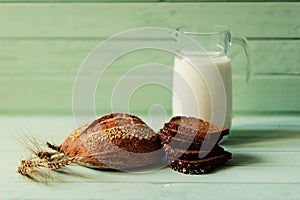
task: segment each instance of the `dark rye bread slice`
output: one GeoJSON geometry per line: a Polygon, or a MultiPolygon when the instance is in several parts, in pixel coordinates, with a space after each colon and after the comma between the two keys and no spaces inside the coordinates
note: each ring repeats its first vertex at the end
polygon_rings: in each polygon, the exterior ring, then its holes
{"type": "MultiPolygon", "coordinates": [[[[187,141],[180,139],[176,138],[172,138],[171,141],[172,142],[166,143],[167,142],[162,142],[162,146],[167,145],[172,148],[181,149],[190,150],[194,150],[199,151],[202,145],[208,145],[212,146],[216,145],[214,143],[204,142],[200,143],[187,141]]],[[[164,136],[160,135],[161,140],[163,140],[164,136]]]]}
{"type": "Polygon", "coordinates": [[[166,123],[162,129],[161,129],[159,134],[160,134],[161,139],[164,144],[169,144],[172,140],[176,139],[180,142],[183,142],[196,143],[201,145],[205,138],[195,137],[195,135],[189,135],[185,133],[180,133],[176,130],[172,130],[168,127],[168,123],[166,123]]]}
{"type": "Polygon", "coordinates": [[[204,145],[209,145],[211,146],[218,142],[222,137],[218,137],[220,138],[216,140],[209,139],[205,139],[197,137],[189,136],[188,134],[184,134],[184,135],[179,133],[176,135],[175,133],[173,137],[171,134],[169,134],[167,130],[161,129],[160,133],[159,134],[160,138],[162,141],[162,145],[167,144],[173,148],[178,148],[190,150],[200,150],[201,146],[204,145]]]}
{"type": "Polygon", "coordinates": [[[232,154],[229,152],[225,151],[220,155],[219,155],[203,159],[193,160],[184,160],[178,159],[174,161],[170,164],[170,166],[173,170],[186,174],[205,174],[209,173],[226,162],[230,159],[231,159],[232,154]]]}
{"type": "Polygon", "coordinates": [[[183,135],[182,137],[188,137],[203,138],[201,139],[215,137],[215,135],[219,136],[220,135],[222,137],[229,134],[229,129],[214,125],[206,121],[192,117],[189,117],[177,116],[172,118],[169,122],[165,124],[165,127],[167,127],[168,133],[174,136],[177,135],[183,135]]]}
{"type": "Polygon", "coordinates": [[[201,145],[213,145],[222,139],[222,137],[229,134],[229,129],[216,126],[200,119],[195,118],[191,117],[182,117],[178,116],[173,118],[167,123],[165,123],[163,128],[161,129],[159,134],[163,145],[168,144],[175,148],[181,147],[185,149],[192,150],[200,150],[201,145]]]}
{"type": "Polygon", "coordinates": [[[173,148],[167,145],[165,145],[164,148],[168,154],[169,162],[173,162],[173,161],[178,159],[187,160],[194,160],[203,159],[215,156],[220,155],[224,153],[224,149],[221,147],[217,145],[216,145],[212,148],[210,148],[206,150],[205,149],[200,151],[194,150],[185,150],[173,148]]]}
{"type": "Polygon", "coordinates": [[[107,168],[118,169],[124,169],[137,168],[150,165],[154,165],[162,160],[166,153],[161,148],[161,144],[158,133],[156,133],[140,119],[135,116],[123,113],[112,113],[99,118],[88,124],[72,132],[61,146],[63,153],[70,158],[76,158],[77,163],[90,167],[103,169],[107,168]]]}

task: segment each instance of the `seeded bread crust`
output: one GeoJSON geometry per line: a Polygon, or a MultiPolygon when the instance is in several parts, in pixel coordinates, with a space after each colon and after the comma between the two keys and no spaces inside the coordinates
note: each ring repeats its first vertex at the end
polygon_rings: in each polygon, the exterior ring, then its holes
{"type": "Polygon", "coordinates": [[[211,172],[221,165],[228,161],[230,159],[231,159],[232,154],[229,152],[224,151],[224,153],[220,155],[215,156],[203,159],[193,160],[183,160],[179,159],[174,161],[170,164],[170,166],[173,170],[186,174],[206,174],[211,172]]]}
{"type": "Polygon", "coordinates": [[[62,150],[65,155],[71,158],[76,158],[78,163],[89,167],[103,169],[111,169],[111,168],[120,170],[123,169],[137,168],[150,165],[154,165],[157,163],[161,162],[165,155],[165,153],[161,148],[161,143],[158,135],[140,119],[135,116],[123,113],[111,113],[93,121],[70,134],[61,147],[62,150]]]}

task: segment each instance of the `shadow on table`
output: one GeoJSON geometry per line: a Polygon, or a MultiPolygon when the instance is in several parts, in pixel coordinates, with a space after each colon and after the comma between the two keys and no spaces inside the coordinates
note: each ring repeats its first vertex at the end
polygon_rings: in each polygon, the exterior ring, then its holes
{"type": "Polygon", "coordinates": [[[267,164],[268,161],[261,159],[261,152],[270,152],[284,151],[290,148],[294,148],[296,142],[300,140],[300,130],[233,130],[227,137],[219,143],[223,147],[233,153],[232,159],[225,165],[229,167],[238,166],[244,165],[243,166],[249,165],[262,164],[262,165],[267,164]]]}
{"type": "Polygon", "coordinates": [[[231,146],[247,144],[252,143],[260,143],[264,141],[286,140],[290,140],[292,138],[296,138],[300,139],[300,131],[298,130],[233,130],[230,134],[221,141],[220,142],[221,145],[231,146]]]}
{"type": "Polygon", "coordinates": [[[243,165],[243,166],[247,165],[251,165],[261,163],[265,162],[264,161],[260,159],[256,156],[250,155],[246,153],[234,153],[232,158],[228,164],[230,166],[238,166],[243,165]]]}

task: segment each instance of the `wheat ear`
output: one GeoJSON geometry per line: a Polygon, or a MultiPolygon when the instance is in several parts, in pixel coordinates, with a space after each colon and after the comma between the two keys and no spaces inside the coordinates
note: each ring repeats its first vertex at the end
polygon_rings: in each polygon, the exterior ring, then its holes
{"type": "Polygon", "coordinates": [[[26,176],[31,177],[34,172],[38,169],[43,169],[58,170],[67,165],[69,165],[75,161],[75,158],[69,158],[63,154],[63,153],[60,148],[60,146],[56,146],[48,142],[46,143],[49,148],[53,150],[52,152],[44,151],[38,146],[36,142],[32,143],[33,147],[29,145],[26,145],[29,150],[34,154],[34,157],[25,160],[21,160],[21,163],[17,170],[18,173],[24,176],[26,176]]]}

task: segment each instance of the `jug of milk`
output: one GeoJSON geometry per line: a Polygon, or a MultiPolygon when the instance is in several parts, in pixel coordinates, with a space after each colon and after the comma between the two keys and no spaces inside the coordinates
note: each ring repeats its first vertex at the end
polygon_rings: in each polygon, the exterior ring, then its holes
{"type": "Polygon", "coordinates": [[[249,81],[252,75],[252,60],[249,47],[248,47],[246,38],[239,36],[232,36],[228,28],[221,26],[200,26],[192,29],[184,27],[177,29],[176,38],[179,41],[182,34],[189,37],[197,43],[199,47],[192,45],[180,46],[175,56],[174,63],[173,85],[172,108],[172,112],[173,116],[178,115],[182,115],[196,117],[210,122],[214,122],[213,118],[224,116],[225,119],[218,125],[230,128],[231,124],[232,102],[232,80],[230,51],[230,47],[233,41],[243,46],[247,60],[247,69],[246,80],[249,81]]]}

